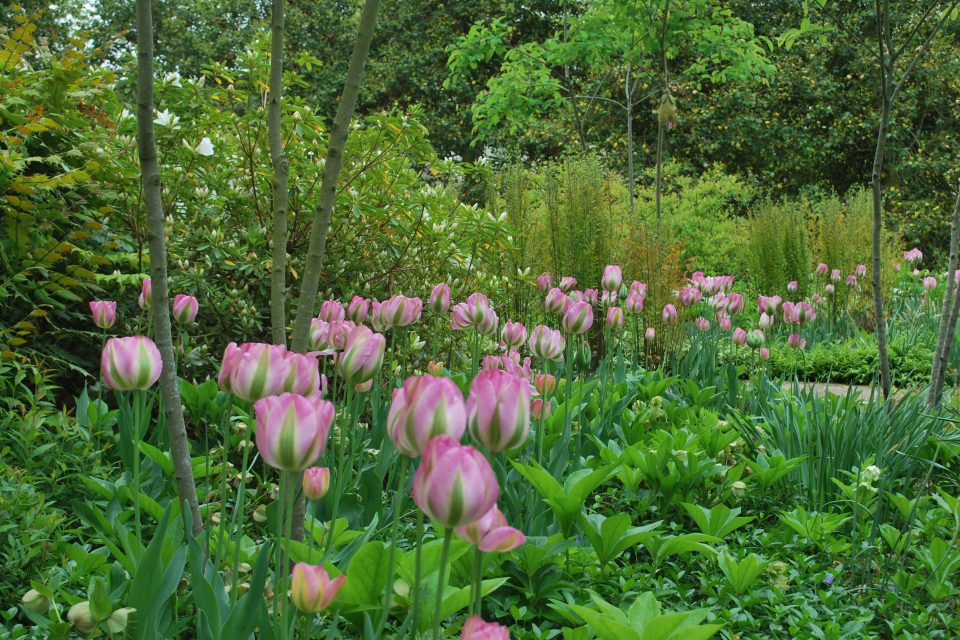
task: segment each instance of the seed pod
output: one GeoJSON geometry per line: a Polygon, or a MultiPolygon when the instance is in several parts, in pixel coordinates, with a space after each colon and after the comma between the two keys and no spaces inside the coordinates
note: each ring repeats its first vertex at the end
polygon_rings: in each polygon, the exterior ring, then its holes
{"type": "Polygon", "coordinates": [[[675,127],[677,120],[677,110],[673,99],[670,93],[666,92],[662,96],[658,110],[658,120],[660,124],[666,126],[667,130],[671,130],[675,127]]]}

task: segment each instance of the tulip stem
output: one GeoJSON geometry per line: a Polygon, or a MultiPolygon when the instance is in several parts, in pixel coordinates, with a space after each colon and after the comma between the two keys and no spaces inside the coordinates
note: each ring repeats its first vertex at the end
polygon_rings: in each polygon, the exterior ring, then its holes
{"type": "Polygon", "coordinates": [[[238,582],[238,573],[240,561],[240,552],[242,533],[242,528],[237,535],[237,523],[240,516],[243,512],[246,494],[246,479],[248,471],[248,461],[252,429],[247,425],[243,442],[243,448],[241,472],[237,498],[232,516],[230,533],[234,546],[234,556],[232,568],[231,598],[236,599],[236,589],[238,582]]]}
{"type": "Polygon", "coordinates": [[[473,597],[471,601],[470,611],[470,615],[481,615],[482,583],[482,551],[476,545],[473,563],[473,597]]]}
{"type": "Polygon", "coordinates": [[[441,621],[443,598],[446,585],[446,572],[453,529],[449,527],[445,529],[444,538],[440,561],[438,578],[434,620],[434,629],[433,640],[442,640],[441,631],[441,621]]]}
{"type": "Polygon", "coordinates": [[[134,520],[136,534],[139,545],[138,554],[143,543],[142,538],[141,510],[140,493],[140,449],[139,445],[141,429],[141,422],[143,410],[142,403],[143,390],[134,390],[133,425],[132,433],[133,447],[133,458],[132,462],[133,486],[134,520]]]}
{"type": "Polygon", "coordinates": [[[280,471],[280,484],[276,515],[276,559],[273,589],[274,587],[274,614],[276,621],[279,636],[283,638],[283,625],[281,611],[282,569],[281,565],[283,561],[282,539],[284,518],[283,517],[283,507],[285,503],[286,485],[286,474],[280,471]]]}
{"type": "Polygon", "coordinates": [[[216,551],[216,567],[220,565],[227,556],[225,551],[226,525],[227,480],[228,466],[228,449],[232,409],[232,394],[230,394],[228,404],[225,410],[221,422],[222,436],[221,449],[220,492],[220,515],[217,538],[216,551]]]}
{"type": "MultiPolygon", "coordinates": [[[[294,481],[297,477],[297,472],[281,471],[282,477],[285,481],[286,487],[283,504],[285,520],[284,527],[284,539],[292,540],[293,516],[293,509],[296,496],[296,490],[294,481]]],[[[289,552],[281,551],[281,597],[283,604],[283,609],[289,611],[287,599],[287,583],[290,572],[288,568],[289,562],[289,552]]],[[[283,629],[282,638],[286,638],[290,628],[290,622],[282,619],[283,629]]]]}
{"type": "Polygon", "coordinates": [[[420,589],[422,574],[422,552],[424,529],[424,516],[422,510],[416,509],[416,535],[415,568],[413,594],[412,623],[411,629],[413,634],[415,635],[419,620],[420,589]]]}
{"type": "Polygon", "coordinates": [[[391,546],[388,558],[387,581],[384,595],[382,616],[378,625],[378,635],[385,627],[389,614],[394,583],[395,556],[397,545],[397,529],[401,511],[403,507],[403,497],[406,480],[409,457],[401,455],[396,492],[394,496],[392,520],[389,536],[391,546]]]}

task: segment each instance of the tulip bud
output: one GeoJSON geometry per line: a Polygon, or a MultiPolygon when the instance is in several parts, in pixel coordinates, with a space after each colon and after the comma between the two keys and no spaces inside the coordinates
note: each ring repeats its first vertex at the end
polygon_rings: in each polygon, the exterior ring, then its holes
{"type": "Polygon", "coordinates": [[[496,623],[490,623],[483,621],[478,615],[472,615],[464,624],[461,636],[461,640],[509,640],[510,635],[508,628],[496,623]]]}
{"type": "Polygon", "coordinates": [[[456,532],[459,537],[475,545],[483,552],[506,552],[516,548],[525,542],[525,535],[515,528],[508,526],[506,519],[498,507],[494,507],[475,522],[457,527],[456,532]]]}
{"type": "Polygon", "coordinates": [[[175,295],[173,306],[173,316],[175,321],[179,324],[185,325],[193,323],[198,313],[199,306],[198,301],[194,296],[182,294],[175,295]]]}
{"type": "Polygon", "coordinates": [[[592,360],[592,354],[588,344],[580,344],[574,351],[574,365],[581,369],[585,369],[589,367],[592,360]]]}
{"type": "Polygon", "coordinates": [[[493,507],[499,497],[499,488],[496,477],[486,458],[473,447],[460,445],[455,439],[447,436],[437,436],[430,441],[424,449],[421,463],[414,476],[413,483],[413,500],[423,512],[448,529],[476,521],[493,507]]]}
{"type": "Polygon", "coordinates": [[[286,373],[280,388],[280,392],[287,392],[305,396],[315,394],[320,394],[321,384],[321,377],[319,371],[319,363],[316,355],[302,354],[288,351],[284,355],[284,365],[286,373]]]}
{"type": "Polygon", "coordinates": [[[556,389],[557,385],[557,378],[551,374],[538,374],[534,380],[534,385],[535,389],[540,395],[547,396],[552,395],[556,389]]]}
{"type": "Polygon", "coordinates": [[[451,299],[450,287],[445,283],[440,283],[433,288],[428,301],[428,306],[431,311],[438,314],[445,313],[450,309],[451,299]]]}
{"type": "Polygon", "coordinates": [[[841,279],[841,273],[840,269],[832,269],[830,277],[831,281],[835,282],[839,282],[841,279]]]}
{"type": "Polygon", "coordinates": [[[709,331],[711,325],[710,321],[706,318],[702,316],[698,316],[694,321],[696,328],[701,332],[705,332],[709,331]]]}
{"type": "Polygon", "coordinates": [[[572,291],[577,285],[577,280],[573,277],[567,276],[561,278],[559,285],[560,290],[565,293],[572,291]]]}
{"type": "Polygon", "coordinates": [[[503,327],[500,334],[501,346],[508,349],[517,349],[525,343],[527,339],[527,331],[523,324],[511,321],[507,321],[503,327]]]}
{"type": "Polygon", "coordinates": [[[365,322],[370,312],[370,301],[355,294],[349,303],[345,312],[346,318],[357,324],[361,324],[365,322]]]}
{"type": "Polygon", "coordinates": [[[386,343],[383,335],[372,331],[364,325],[358,325],[350,331],[338,362],[345,384],[353,385],[362,383],[373,378],[382,366],[386,343]]]}
{"type": "Polygon", "coordinates": [[[820,262],[814,271],[818,275],[824,275],[828,272],[829,268],[826,263],[820,262]]]}
{"type": "Polygon", "coordinates": [[[330,473],[330,469],[326,467],[311,467],[306,469],[303,475],[302,482],[303,492],[307,499],[316,501],[322,499],[329,491],[331,478],[330,473]]]}
{"type": "Polygon", "coordinates": [[[593,309],[589,303],[581,301],[572,303],[565,312],[561,322],[563,330],[567,333],[576,335],[581,334],[589,330],[593,323],[593,309]]]}
{"type": "Polygon", "coordinates": [[[545,299],[545,308],[549,311],[555,313],[562,313],[569,303],[571,301],[566,294],[558,288],[553,288],[548,293],[545,299]]]}
{"type": "Polygon", "coordinates": [[[766,347],[759,348],[759,360],[769,360],[770,356],[770,349],[766,347]]]}
{"type": "Polygon", "coordinates": [[[747,343],[747,333],[743,328],[737,327],[734,331],[732,335],[731,339],[733,343],[739,346],[745,346],[747,343]]]}
{"type": "Polygon", "coordinates": [[[773,326],[774,322],[774,316],[769,315],[765,312],[761,314],[758,323],[758,327],[762,330],[766,330],[773,326]]]}
{"type": "Polygon", "coordinates": [[[701,301],[702,297],[701,291],[694,287],[687,287],[678,292],[678,299],[681,305],[685,307],[688,307],[694,304],[697,304],[701,301]]]}
{"type": "Polygon", "coordinates": [[[309,347],[311,351],[326,352],[335,350],[330,340],[329,323],[318,318],[311,319],[309,347]]]}
{"type": "Polygon", "coordinates": [[[536,279],[537,286],[541,293],[545,293],[551,288],[552,284],[552,276],[550,273],[544,272],[536,279]]]}
{"type": "Polygon", "coordinates": [[[857,264],[855,268],[855,275],[860,278],[863,278],[867,276],[867,268],[865,264],[857,264]]]}
{"type": "Polygon", "coordinates": [[[143,281],[142,285],[141,292],[138,298],[138,305],[144,310],[149,310],[152,303],[152,280],[148,278],[143,281]]]}
{"type": "Polygon", "coordinates": [[[857,276],[853,274],[847,276],[846,280],[846,284],[850,289],[856,288],[857,284],[857,276]]]}
{"type": "Polygon", "coordinates": [[[726,332],[731,330],[732,322],[730,317],[724,316],[719,319],[719,325],[721,330],[726,332]]]}
{"type": "Polygon", "coordinates": [[[744,305],[744,299],[741,294],[731,293],[726,298],[726,311],[732,315],[736,315],[743,311],[744,305]]]}
{"type": "Polygon", "coordinates": [[[91,611],[89,601],[83,601],[72,606],[68,611],[67,618],[74,630],[82,635],[87,635],[93,632],[97,626],[97,622],[94,618],[91,611]]]}
{"type": "Polygon", "coordinates": [[[427,444],[436,436],[443,435],[459,440],[466,429],[467,411],[461,391],[451,379],[429,376],[409,376],[400,388],[394,390],[392,403],[387,418],[387,432],[395,447],[403,455],[414,457],[421,455],[427,444]]]}
{"type": "Polygon", "coordinates": [[[929,291],[934,290],[937,286],[937,280],[932,276],[928,276],[922,279],[922,286],[924,290],[929,291]]]}
{"type": "Polygon", "coordinates": [[[827,294],[832,296],[835,292],[835,285],[831,283],[826,285],[824,289],[827,294]]]}
{"type": "Polygon", "coordinates": [[[443,376],[444,364],[442,361],[438,362],[432,360],[428,362],[427,369],[427,373],[432,376],[437,377],[443,376]]]}
{"type": "Polygon", "coordinates": [[[283,345],[273,345],[262,343],[245,343],[241,345],[231,342],[225,349],[218,381],[222,389],[252,403],[263,397],[280,393],[288,373],[289,364],[285,357],[287,352],[283,345]]]}
{"type": "Polygon", "coordinates": [[[117,303],[113,301],[90,301],[89,305],[92,315],[94,323],[98,328],[107,329],[113,326],[116,320],[116,309],[117,303]]]}
{"type": "Polygon", "coordinates": [[[644,340],[647,342],[653,342],[656,337],[656,332],[654,327],[647,327],[644,334],[644,340]]]}
{"type": "Polygon", "coordinates": [[[559,360],[562,356],[565,346],[565,340],[561,333],[544,325],[537,325],[532,331],[528,340],[528,346],[533,355],[548,360],[559,360]]]}
{"type": "Polygon", "coordinates": [[[337,300],[329,299],[331,300],[325,300],[321,305],[318,318],[329,323],[335,320],[345,320],[345,311],[343,305],[337,300]]]}
{"type": "Polygon", "coordinates": [[[624,313],[622,309],[618,307],[610,307],[607,312],[605,324],[607,328],[613,331],[618,331],[623,327],[625,320],[624,313]]]}
{"type": "Polygon", "coordinates": [[[795,293],[798,289],[798,282],[795,280],[788,282],[787,287],[788,292],[795,293]]]}
{"type": "Polygon", "coordinates": [[[632,314],[640,314],[643,310],[645,301],[643,296],[637,293],[631,293],[627,295],[625,302],[625,309],[632,314]]]}
{"type": "Polygon", "coordinates": [[[296,608],[303,613],[310,614],[316,614],[328,608],[345,582],[347,576],[340,576],[331,580],[324,567],[319,565],[314,566],[304,563],[296,563],[293,568],[290,588],[291,598],[296,608]]]}
{"type": "Polygon", "coordinates": [[[607,265],[604,270],[601,281],[601,285],[604,291],[611,292],[617,291],[620,287],[622,283],[622,271],[620,265],[607,265]]]}
{"type": "Polygon", "coordinates": [[[294,472],[303,471],[322,455],[330,428],[335,418],[335,409],[332,403],[322,399],[317,395],[307,397],[289,393],[284,393],[278,396],[263,397],[254,403],[257,424],[255,438],[258,449],[265,462],[274,468],[294,472]]]}
{"type": "Polygon", "coordinates": [[[466,406],[468,427],[473,438],[491,451],[498,452],[516,448],[525,442],[530,427],[530,387],[528,382],[521,376],[498,369],[481,371],[472,381],[466,406]]]}
{"type": "Polygon", "coordinates": [[[550,414],[552,410],[550,402],[540,398],[532,399],[531,406],[531,416],[536,419],[539,420],[547,418],[550,414]]]}
{"type": "Polygon", "coordinates": [[[758,330],[751,330],[747,335],[746,343],[750,348],[755,350],[759,348],[763,345],[765,340],[762,331],[758,330]]]}
{"type": "Polygon", "coordinates": [[[672,304],[668,304],[663,307],[662,313],[662,318],[664,322],[669,323],[675,323],[678,319],[678,313],[676,307],[672,304]]]}
{"type": "Polygon", "coordinates": [[[162,368],[162,363],[160,353],[154,342],[145,336],[129,336],[120,338],[110,338],[103,349],[101,357],[101,373],[105,384],[112,389],[124,391],[131,390],[144,390],[150,388],[159,378],[162,368]]]}
{"type": "MultiPolygon", "coordinates": [[[[617,301],[618,297],[617,291],[604,291],[600,299],[600,304],[605,307],[612,305],[617,301]]],[[[586,290],[594,293],[590,298],[585,295],[585,299],[593,304],[597,304],[596,296],[594,290],[586,290]]]]}

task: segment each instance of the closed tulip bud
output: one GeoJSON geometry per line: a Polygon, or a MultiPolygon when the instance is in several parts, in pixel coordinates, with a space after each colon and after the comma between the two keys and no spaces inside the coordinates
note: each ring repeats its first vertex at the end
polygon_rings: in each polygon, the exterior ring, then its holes
{"type": "Polygon", "coordinates": [[[761,314],[758,323],[758,327],[762,330],[766,330],[773,326],[774,322],[774,316],[768,314],[765,312],[761,314]]]}
{"type": "Polygon", "coordinates": [[[589,330],[593,323],[593,310],[590,304],[583,301],[572,303],[565,312],[561,322],[561,326],[566,333],[577,335],[585,332],[589,330]]]}
{"type": "Polygon", "coordinates": [[[572,291],[577,285],[577,280],[573,277],[567,276],[561,278],[559,285],[560,290],[565,293],[572,291]]]}
{"type": "Polygon", "coordinates": [[[797,291],[798,289],[798,281],[794,280],[787,283],[787,291],[793,293],[797,291]]]}
{"type": "Polygon", "coordinates": [[[482,552],[505,552],[515,549],[525,542],[525,535],[515,528],[508,526],[506,519],[498,507],[494,507],[475,522],[457,527],[456,532],[460,538],[477,546],[482,552]]]}
{"type": "Polygon", "coordinates": [[[643,296],[637,293],[631,293],[626,297],[625,306],[626,311],[632,314],[640,314],[643,310],[645,301],[643,296]]]}
{"type": "Polygon", "coordinates": [[[787,344],[792,348],[797,349],[802,348],[801,344],[805,345],[805,342],[798,333],[791,333],[787,340],[787,344]]]}
{"type": "Polygon", "coordinates": [[[311,322],[310,332],[309,347],[311,351],[324,352],[330,352],[334,350],[329,338],[329,323],[318,318],[314,318],[311,322]]]}
{"type": "Polygon", "coordinates": [[[681,305],[687,307],[700,302],[702,298],[702,294],[700,290],[694,287],[687,287],[678,292],[678,299],[681,305]]]}
{"type": "Polygon", "coordinates": [[[711,325],[710,321],[706,318],[702,316],[698,316],[694,321],[696,328],[701,332],[705,332],[709,331],[711,325]]]}
{"type": "Polygon", "coordinates": [[[529,382],[521,376],[504,370],[482,370],[472,381],[466,405],[467,415],[467,425],[472,437],[491,451],[498,452],[516,448],[524,443],[528,434],[530,422],[530,389],[529,382]]]}
{"type": "Polygon", "coordinates": [[[675,323],[678,319],[678,313],[676,307],[672,304],[668,304],[664,306],[661,316],[664,322],[669,323],[675,323]]]}
{"type": "Polygon", "coordinates": [[[296,563],[293,568],[290,589],[291,597],[295,607],[304,614],[316,614],[328,608],[346,581],[346,576],[340,576],[332,580],[322,565],[313,566],[305,563],[296,563]]]}
{"type": "Polygon", "coordinates": [[[840,281],[842,276],[841,273],[840,269],[833,269],[832,268],[830,277],[831,281],[835,282],[839,282],[840,281]]]}
{"type": "Polygon", "coordinates": [[[765,340],[763,332],[759,330],[751,330],[747,335],[746,343],[750,348],[755,350],[760,348],[764,343],[765,340]]]}
{"type": "Polygon", "coordinates": [[[540,395],[547,396],[552,395],[556,389],[557,385],[557,378],[551,374],[538,374],[534,379],[534,388],[540,395]]]}
{"type": "Polygon", "coordinates": [[[770,356],[770,349],[766,347],[759,348],[759,360],[769,360],[770,356]]]}
{"type": "Polygon", "coordinates": [[[733,343],[739,346],[745,346],[747,342],[747,332],[738,326],[734,331],[732,335],[731,339],[733,343]]]}
{"type": "Polygon", "coordinates": [[[321,394],[321,377],[319,371],[319,362],[316,355],[302,354],[288,351],[284,355],[286,374],[280,389],[281,392],[287,392],[306,396],[316,394],[321,394]]]}
{"type": "Polygon", "coordinates": [[[408,326],[419,320],[422,313],[422,302],[420,298],[411,298],[400,295],[395,295],[387,300],[380,303],[378,311],[382,318],[385,326],[390,328],[408,326]]]}
{"type": "Polygon", "coordinates": [[[443,375],[444,365],[445,364],[441,361],[438,362],[430,360],[427,365],[427,373],[432,376],[439,377],[443,375]]]}
{"type": "Polygon", "coordinates": [[[218,380],[221,389],[250,402],[254,402],[262,397],[280,394],[288,373],[288,363],[285,357],[287,352],[283,345],[273,345],[262,343],[245,343],[241,345],[231,342],[225,350],[218,380]]]}
{"type": "Polygon", "coordinates": [[[541,398],[534,398],[531,403],[531,416],[538,420],[547,418],[550,414],[552,409],[550,402],[541,398]]]}
{"type": "Polygon", "coordinates": [[[394,390],[393,398],[387,419],[387,432],[396,449],[403,455],[414,457],[421,455],[427,444],[436,436],[445,435],[459,441],[466,428],[467,413],[463,395],[454,382],[448,378],[428,376],[409,376],[400,388],[394,390]]]}
{"type": "Polygon", "coordinates": [[[829,295],[833,295],[835,292],[835,285],[831,283],[827,284],[824,288],[825,292],[829,295]]]}
{"type": "Polygon", "coordinates": [[[552,274],[545,272],[540,275],[536,280],[537,286],[541,293],[546,293],[552,286],[552,274]]]}
{"type": "Polygon", "coordinates": [[[631,283],[629,292],[637,294],[641,296],[641,297],[645,297],[647,289],[647,284],[635,280],[631,283]]]}
{"type": "Polygon", "coordinates": [[[371,379],[365,382],[356,384],[354,386],[354,391],[358,393],[365,393],[369,392],[372,388],[373,384],[373,380],[371,379]]]}
{"type": "Polygon", "coordinates": [[[499,320],[497,315],[491,308],[476,326],[475,328],[478,333],[483,336],[490,337],[496,334],[499,320]]]}
{"type": "Polygon", "coordinates": [[[528,340],[528,347],[533,355],[546,360],[559,360],[562,356],[565,346],[565,340],[561,333],[544,325],[537,325],[532,331],[528,340]]]}
{"type": "Polygon", "coordinates": [[[322,455],[330,428],[335,418],[335,409],[333,404],[317,395],[307,397],[291,393],[284,393],[278,396],[263,397],[254,403],[256,418],[256,431],[255,438],[258,449],[265,462],[275,468],[286,471],[299,472],[307,468],[322,455]]]}
{"type": "Polygon", "coordinates": [[[357,325],[349,333],[342,353],[338,361],[339,367],[345,383],[352,385],[360,384],[372,379],[380,369],[383,363],[386,341],[382,334],[376,333],[364,325],[357,325]]]}
{"type": "Polygon", "coordinates": [[[860,278],[867,277],[867,268],[865,264],[857,264],[855,268],[855,275],[860,278]]]}
{"type": "Polygon", "coordinates": [[[847,276],[846,281],[847,286],[852,289],[857,287],[857,276],[853,274],[847,276]]]}
{"type": "Polygon", "coordinates": [[[575,366],[581,369],[585,369],[588,368],[592,360],[592,353],[588,344],[585,343],[578,346],[574,351],[574,362],[575,366]]]}
{"type": "Polygon", "coordinates": [[[613,331],[619,331],[623,327],[625,320],[624,313],[622,309],[618,307],[610,307],[607,312],[605,323],[607,328],[613,331]]]}
{"type": "Polygon", "coordinates": [[[656,332],[654,327],[647,327],[644,334],[644,340],[647,342],[653,342],[656,338],[656,332]]]}
{"type": "Polygon", "coordinates": [[[527,331],[523,324],[511,321],[507,321],[502,328],[500,336],[501,346],[510,349],[518,349],[527,341],[527,331]]]}
{"type": "Polygon", "coordinates": [[[342,304],[337,300],[329,299],[331,300],[325,300],[321,305],[318,318],[327,322],[345,319],[345,311],[342,304]]]}
{"type": "Polygon", "coordinates": [[[189,324],[193,323],[198,313],[199,307],[198,299],[193,296],[183,294],[179,294],[175,296],[173,303],[173,316],[175,321],[180,324],[189,324]]]}
{"type": "Polygon", "coordinates": [[[820,262],[814,271],[818,275],[824,275],[828,272],[829,268],[826,263],[820,262]]]}
{"type": "Polygon", "coordinates": [[[920,273],[919,269],[914,269],[912,273],[915,277],[920,275],[920,273]]]}
{"type": "Polygon", "coordinates": [[[335,351],[339,351],[343,350],[350,333],[357,325],[353,321],[347,320],[334,320],[329,323],[328,328],[328,336],[329,348],[335,351]]]}
{"type": "Polygon", "coordinates": [[[82,635],[87,635],[93,632],[97,626],[97,622],[93,615],[88,601],[83,601],[72,606],[68,611],[67,618],[73,629],[78,633],[82,635]]]}
{"type": "Polygon", "coordinates": [[[922,286],[925,291],[930,291],[936,288],[937,284],[937,280],[932,276],[926,276],[922,281],[922,286]]]}
{"type": "Polygon", "coordinates": [[[737,315],[744,310],[744,299],[741,294],[731,293],[726,298],[726,311],[731,315],[737,315]]]}
{"type": "Polygon", "coordinates": [[[90,301],[89,304],[95,326],[102,329],[107,329],[113,326],[116,320],[116,302],[112,301],[90,301]]]}
{"type": "Polygon", "coordinates": [[[466,301],[455,305],[451,312],[451,326],[454,331],[472,327],[483,335],[491,335],[496,329],[498,321],[486,295],[478,293],[472,293],[466,301]]]}
{"type": "Polygon", "coordinates": [[[345,311],[345,317],[354,323],[359,324],[364,323],[368,318],[370,310],[370,301],[355,294],[349,303],[345,311]]]}
{"type": "Polygon", "coordinates": [[[433,289],[428,300],[428,306],[431,311],[438,314],[445,313],[450,309],[451,299],[451,294],[449,285],[445,283],[439,283],[433,289]]]}
{"type": "Polygon", "coordinates": [[[719,319],[718,323],[721,330],[726,332],[731,330],[732,322],[728,316],[724,316],[719,319]]]}
{"type": "Polygon", "coordinates": [[[162,362],[159,350],[152,340],[144,336],[130,336],[119,338],[110,338],[103,349],[101,359],[101,372],[105,384],[112,389],[124,391],[149,389],[158,379],[162,369],[162,362]]]}
{"type": "Polygon", "coordinates": [[[458,444],[457,439],[446,436],[437,436],[428,443],[423,452],[422,461],[413,478],[413,498],[418,507],[427,515],[436,520],[445,528],[452,528],[477,521],[495,505],[499,496],[499,488],[495,474],[486,458],[475,448],[458,444]]]}
{"type": "Polygon", "coordinates": [[[464,624],[461,635],[461,640],[509,640],[510,636],[509,629],[499,624],[486,622],[476,615],[472,615],[464,624]]]}
{"type": "Polygon", "coordinates": [[[618,265],[607,265],[604,270],[601,281],[601,285],[604,291],[613,292],[619,289],[623,280],[621,267],[618,265]]]}
{"type": "Polygon", "coordinates": [[[804,301],[796,305],[794,312],[798,323],[802,323],[813,322],[816,318],[816,309],[808,302],[804,301]]]}
{"type": "MultiPolygon", "coordinates": [[[[603,291],[600,301],[601,305],[606,307],[615,304],[618,298],[618,293],[615,291],[603,291]]],[[[596,302],[591,300],[592,304],[596,304],[596,302]]]]}
{"type": "Polygon", "coordinates": [[[303,475],[302,482],[303,492],[307,499],[316,501],[321,499],[328,493],[330,486],[330,469],[326,467],[311,467],[306,469],[303,475]]]}
{"type": "Polygon", "coordinates": [[[138,304],[142,309],[147,310],[151,309],[152,299],[152,280],[148,278],[143,281],[140,294],[138,298],[138,304]]]}
{"type": "MultiPolygon", "coordinates": [[[[578,299],[589,303],[592,305],[596,305],[599,299],[597,290],[592,288],[588,288],[583,291],[578,299]]],[[[570,297],[573,297],[572,293],[570,297]]]]}
{"type": "Polygon", "coordinates": [[[23,607],[41,615],[46,615],[52,603],[49,597],[41,594],[36,589],[29,589],[22,597],[21,602],[23,607]]]}
{"type": "Polygon", "coordinates": [[[546,310],[555,313],[562,313],[569,303],[569,299],[567,295],[558,288],[553,288],[548,293],[545,299],[545,306],[546,310]]]}
{"type": "Polygon", "coordinates": [[[771,316],[775,314],[782,301],[781,297],[777,295],[773,296],[760,296],[759,298],[763,305],[758,310],[763,313],[766,313],[771,316]]]}

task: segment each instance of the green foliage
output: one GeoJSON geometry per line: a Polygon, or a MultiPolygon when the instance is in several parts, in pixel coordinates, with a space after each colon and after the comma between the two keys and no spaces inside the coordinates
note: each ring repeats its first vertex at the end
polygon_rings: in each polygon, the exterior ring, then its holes
{"type": "Polygon", "coordinates": [[[754,209],[747,226],[746,260],[750,276],[758,290],[767,295],[780,295],[788,300],[787,283],[795,280],[798,284],[796,295],[804,297],[808,296],[807,277],[812,267],[808,249],[806,216],[792,203],[775,204],[767,202],[754,209]]]}
{"type": "Polygon", "coordinates": [[[594,594],[594,608],[577,605],[569,605],[570,609],[583,619],[599,640],[663,640],[685,638],[700,640],[711,637],[720,629],[720,625],[704,625],[699,623],[707,617],[707,611],[700,609],[677,613],[662,613],[660,605],[652,593],[645,593],[638,596],[625,611],[618,608],[594,594]]]}

